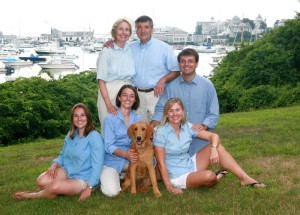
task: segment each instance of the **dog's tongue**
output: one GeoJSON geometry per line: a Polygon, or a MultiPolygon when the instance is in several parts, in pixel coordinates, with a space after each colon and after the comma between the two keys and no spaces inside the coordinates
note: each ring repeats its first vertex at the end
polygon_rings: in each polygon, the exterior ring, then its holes
{"type": "Polygon", "coordinates": [[[142,144],[142,141],[138,141],[137,144],[140,145],[142,144]]]}

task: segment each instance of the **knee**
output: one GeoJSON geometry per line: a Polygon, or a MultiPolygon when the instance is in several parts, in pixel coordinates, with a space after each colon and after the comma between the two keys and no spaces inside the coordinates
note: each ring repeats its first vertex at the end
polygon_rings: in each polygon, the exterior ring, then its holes
{"type": "Polygon", "coordinates": [[[206,170],[205,176],[204,176],[206,180],[207,184],[206,182],[206,186],[211,186],[215,185],[218,181],[217,182],[217,177],[215,173],[213,171],[209,170],[207,172],[206,170]]]}
{"type": "Polygon", "coordinates": [[[120,187],[108,186],[103,186],[101,183],[101,191],[105,196],[110,197],[114,197],[118,195],[120,193],[121,189],[120,187]]]}
{"type": "Polygon", "coordinates": [[[42,173],[36,180],[36,184],[37,182],[38,187],[43,187],[47,185],[48,183],[49,185],[49,180],[45,173],[46,172],[42,173]]]}

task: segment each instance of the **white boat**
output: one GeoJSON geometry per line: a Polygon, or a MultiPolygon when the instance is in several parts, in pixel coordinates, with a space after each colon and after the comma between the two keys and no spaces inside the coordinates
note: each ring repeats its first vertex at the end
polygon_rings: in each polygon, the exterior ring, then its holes
{"type": "Polygon", "coordinates": [[[215,53],[216,51],[217,50],[213,47],[205,46],[202,45],[198,46],[194,45],[190,45],[188,46],[184,46],[183,49],[190,48],[195,49],[197,52],[202,53],[215,53]]]}
{"type": "Polygon", "coordinates": [[[0,72],[6,72],[5,64],[0,61],[0,72]]]}
{"type": "Polygon", "coordinates": [[[83,51],[94,52],[96,51],[94,47],[95,46],[89,45],[83,45],[85,46],[81,46],[81,48],[83,51]]]}
{"type": "Polygon", "coordinates": [[[31,61],[26,61],[22,60],[17,57],[8,57],[10,58],[5,58],[2,62],[7,66],[11,66],[13,68],[25,66],[32,66],[33,62],[31,61]]]}
{"type": "Polygon", "coordinates": [[[67,54],[65,55],[64,55],[59,56],[63,59],[67,59],[74,60],[78,58],[78,56],[74,54],[67,54]]]}
{"type": "Polygon", "coordinates": [[[18,78],[15,76],[5,76],[4,78],[6,82],[13,81],[14,81],[18,78]]]}
{"type": "Polygon", "coordinates": [[[219,64],[218,62],[212,62],[208,64],[210,65],[210,66],[214,68],[215,68],[220,65],[219,64]]]}
{"type": "Polygon", "coordinates": [[[63,63],[60,57],[57,56],[50,59],[50,60],[45,63],[38,63],[39,66],[43,69],[75,69],[80,68],[74,63],[63,63]]]}
{"type": "Polygon", "coordinates": [[[94,43],[93,46],[94,46],[94,50],[97,51],[102,51],[103,45],[102,43],[94,43]]]}
{"type": "Polygon", "coordinates": [[[215,53],[216,51],[215,47],[210,46],[206,46],[200,45],[202,46],[197,46],[197,52],[202,53],[215,53]]]}
{"type": "Polygon", "coordinates": [[[211,56],[213,60],[213,62],[219,62],[228,54],[215,54],[211,56]]]}
{"type": "Polygon", "coordinates": [[[60,54],[64,54],[66,53],[65,49],[62,49],[50,47],[44,47],[40,48],[36,48],[35,51],[37,54],[42,55],[49,55],[60,54]]]}

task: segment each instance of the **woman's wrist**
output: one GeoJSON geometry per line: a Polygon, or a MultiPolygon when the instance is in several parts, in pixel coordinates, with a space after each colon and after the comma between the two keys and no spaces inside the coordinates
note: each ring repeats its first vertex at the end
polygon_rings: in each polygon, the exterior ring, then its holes
{"type": "Polygon", "coordinates": [[[211,147],[217,149],[218,145],[214,143],[213,144],[212,142],[211,147]]]}
{"type": "Polygon", "coordinates": [[[169,182],[167,183],[165,184],[167,185],[165,185],[167,189],[170,188],[172,188],[173,187],[171,183],[169,182]]]}

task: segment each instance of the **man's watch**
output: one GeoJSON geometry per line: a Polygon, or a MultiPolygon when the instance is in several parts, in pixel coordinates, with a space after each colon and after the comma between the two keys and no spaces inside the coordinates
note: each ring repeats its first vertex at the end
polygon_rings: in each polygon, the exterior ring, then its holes
{"type": "Polygon", "coordinates": [[[213,145],[212,143],[212,147],[217,148],[217,145],[213,145]]]}

